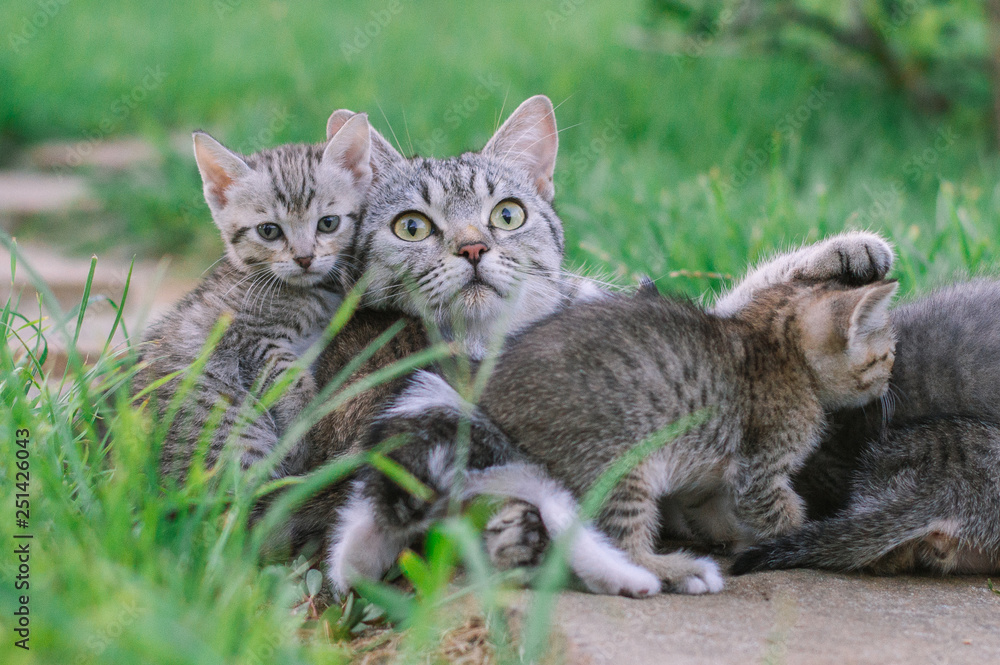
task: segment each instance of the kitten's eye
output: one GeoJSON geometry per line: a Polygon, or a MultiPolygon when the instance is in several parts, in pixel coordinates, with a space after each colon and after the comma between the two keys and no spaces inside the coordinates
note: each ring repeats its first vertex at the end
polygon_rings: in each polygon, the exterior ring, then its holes
{"type": "Polygon", "coordinates": [[[415,242],[420,241],[430,236],[434,232],[434,227],[430,220],[423,214],[416,212],[407,212],[398,217],[393,226],[393,232],[400,238],[407,241],[415,242]]]}
{"type": "Polygon", "coordinates": [[[279,238],[283,235],[281,228],[277,224],[271,223],[259,224],[256,228],[259,235],[266,240],[275,240],[279,238]]]}
{"type": "Polygon", "coordinates": [[[526,217],[526,212],[521,204],[511,199],[503,201],[496,205],[490,215],[490,221],[491,225],[497,228],[507,230],[513,230],[519,228],[525,223],[526,217]]]}
{"type": "Polygon", "coordinates": [[[325,216],[320,219],[317,226],[318,231],[324,233],[331,233],[339,228],[341,220],[338,215],[334,215],[330,216],[325,216]]]}

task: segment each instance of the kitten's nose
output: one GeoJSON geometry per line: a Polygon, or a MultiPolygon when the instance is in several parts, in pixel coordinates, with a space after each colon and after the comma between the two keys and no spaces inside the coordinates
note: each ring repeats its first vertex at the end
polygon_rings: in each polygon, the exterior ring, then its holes
{"type": "Polygon", "coordinates": [[[295,257],[294,260],[298,265],[304,269],[308,269],[310,267],[313,260],[313,256],[307,256],[305,257],[295,257]]]}
{"type": "Polygon", "coordinates": [[[464,245],[458,249],[458,255],[465,257],[473,266],[477,265],[480,260],[481,255],[490,249],[483,243],[476,243],[464,245]]]}

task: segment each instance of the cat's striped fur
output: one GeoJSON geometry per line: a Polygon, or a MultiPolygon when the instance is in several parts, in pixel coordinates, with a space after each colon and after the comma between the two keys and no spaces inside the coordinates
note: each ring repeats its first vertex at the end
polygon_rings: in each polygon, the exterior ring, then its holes
{"type": "MultiPolygon", "coordinates": [[[[428,346],[425,328],[455,344],[462,353],[476,359],[502,344],[504,336],[576,299],[598,294],[589,281],[561,271],[564,246],[562,225],[553,208],[553,180],[558,140],[554,110],[548,98],[540,95],[528,99],[515,109],[482,150],[448,158],[404,157],[372,128],[372,165],[374,176],[357,234],[358,263],[371,281],[360,310],[320,356],[314,372],[320,386],[331,380],[379,334],[401,318],[407,322],[405,329],[357,372],[356,380],[428,346]],[[421,214],[434,230],[421,240],[405,240],[394,232],[394,223],[410,212],[421,214]],[[526,213],[523,225],[513,229],[499,228],[490,221],[493,210],[507,200],[517,201],[526,213]],[[479,245],[475,260],[464,248],[479,245]]],[[[359,452],[377,415],[406,384],[401,378],[364,392],[321,420],[311,434],[310,469],[347,454],[359,452]]],[[[289,521],[287,535],[292,551],[307,550],[328,536],[343,495],[343,484],[333,485],[314,497],[289,521]]],[[[332,134],[352,112],[340,110],[331,116],[327,134],[332,134]]]]}
{"type": "Polygon", "coordinates": [[[891,402],[834,413],[832,433],[794,481],[810,505],[810,516],[818,519],[802,530],[748,552],[736,560],[736,572],[768,568],[815,567],[870,570],[882,573],[928,570],[939,572],[1000,572],[1000,326],[1000,281],[981,279],[948,287],[893,310],[891,319],[898,335],[897,358],[890,382],[891,402]]]}
{"type": "MultiPolygon", "coordinates": [[[[789,477],[819,441],[825,424],[824,409],[866,402],[884,391],[892,363],[894,340],[885,311],[896,283],[881,283],[852,290],[833,283],[792,282],[763,289],[736,315],[726,318],[711,315],[688,303],[655,297],[609,297],[568,308],[532,326],[501,354],[479,403],[484,443],[473,440],[470,464],[475,469],[482,449],[501,451],[506,436],[516,449],[579,499],[622,453],[681,417],[711,407],[713,417],[643,461],[615,487],[596,525],[628,554],[629,562],[651,572],[673,592],[700,593],[722,589],[716,564],[682,553],[654,554],[659,496],[716,495],[728,509],[716,516],[718,537],[736,541],[784,533],[802,523],[801,500],[791,489],[789,477]],[[491,434],[486,422],[503,434],[491,434]]],[[[357,575],[381,575],[375,564],[395,556],[377,550],[366,560],[355,547],[400,548],[419,520],[412,500],[402,503],[380,475],[368,471],[345,508],[345,526],[331,554],[333,580],[342,587],[357,575]],[[358,538],[350,524],[369,535],[358,538]]],[[[413,441],[391,454],[431,487],[445,495],[450,484],[452,454],[447,432],[434,424],[434,410],[450,421],[469,407],[448,402],[444,386],[434,391],[423,378],[404,393],[377,435],[411,434],[413,441]]],[[[640,595],[657,590],[621,571],[589,567],[582,572],[593,588],[640,595]],[[599,576],[623,576],[609,584],[599,576]]],[[[492,465],[506,465],[509,456],[498,454],[492,465]]],[[[501,483],[490,488],[501,494],[511,491],[501,483]]]]}
{"type": "MultiPolygon", "coordinates": [[[[286,145],[241,157],[202,132],[194,135],[196,161],[202,175],[206,200],[226,246],[226,255],[194,291],[147,331],[141,350],[142,365],[134,389],[138,391],[171,374],[187,370],[197,358],[210,332],[224,316],[232,319],[193,388],[171,424],[163,448],[162,465],[165,472],[184,474],[214,409],[221,409],[220,422],[210,434],[208,462],[216,461],[235,426],[244,429],[234,442],[245,467],[267,455],[287,426],[316,394],[315,382],[308,371],[302,372],[271,408],[252,421],[240,417],[246,402],[264,394],[278,376],[321,334],[340,302],[346,283],[353,238],[363,199],[371,180],[369,125],[364,115],[351,120],[328,142],[317,145],[286,145]]],[[[155,390],[152,396],[162,415],[182,381],[183,373],[155,390]]],[[[283,471],[294,471],[302,463],[303,449],[297,446],[285,461],[283,471]]]]}

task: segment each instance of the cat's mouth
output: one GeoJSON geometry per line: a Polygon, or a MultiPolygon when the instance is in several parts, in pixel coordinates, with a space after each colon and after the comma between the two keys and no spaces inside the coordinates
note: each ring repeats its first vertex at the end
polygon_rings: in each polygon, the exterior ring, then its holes
{"type": "Polygon", "coordinates": [[[475,274],[459,292],[467,306],[479,305],[493,297],[503,297],[498,288],[483,278],[479,274],[475,274]]]}

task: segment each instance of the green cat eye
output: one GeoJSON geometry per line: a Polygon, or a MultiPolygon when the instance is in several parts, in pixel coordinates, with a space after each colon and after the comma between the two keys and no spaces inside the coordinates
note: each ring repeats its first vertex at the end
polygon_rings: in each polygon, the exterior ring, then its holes
{"type": "Polygon", "coordinates": [[[406,212],[399,216],[393,224],[393,231],[395,235],[404,240],[414,242],[423,240],[430,236],[434,231],[434,227],[431,221],[424,214],[417,212],[406,212]]]}
{"type": "Polygon", "coordinates": [[[259,235],[266,240],[275,240],[279,238],[283,235],[279,225],[272,223],[264,223],[259,225],[256,227],[259,235]]]}
{"type": "Polygon", "coordinates": [[[320,219],[317,226],[318,231],[324,233],[332,233],[340,226],[341,218],[337,215],[330,216],[325,216],[320,219]]]}
{"type": "Polygon", "coordinates": [[[496,205],[490,215],[490,224],[497,228],[507,230],[513,230],[519,228],[525,223],[526,217],[526,212],[521,204],[514,200],[509,199],[503,201],[496,205]]]}

